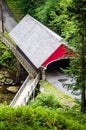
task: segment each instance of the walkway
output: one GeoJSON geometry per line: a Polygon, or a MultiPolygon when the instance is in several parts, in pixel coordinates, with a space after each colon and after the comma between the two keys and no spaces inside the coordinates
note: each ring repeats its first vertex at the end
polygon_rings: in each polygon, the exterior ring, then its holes
{"type": "MultiPolygon", "coordinates": [[[[11,106],[17,106],[26,105],[29,100],[31,97],[32,95],[34,99],[35,87],[36,87],[38,83],[40,78],[39,73],[38,75],[35,69],[34,71],[34,69],[25,58],[24,56],[18,49],[14,43],[12,43],[11,39],[8,39],[0,33],[0,39],[6,46],[10,48],[10,49],[18,60],[26,70],[29,74],[29,75],[22,85],[12,101],[10,105],[11,106]]],[[[3,1],[3,8],[4,20],[4,24],[5,28],[9,33],[17,24],[17,23],[14,19],[12,15],[4,1],[4,0],[3,1]]],[[[1,26],[1,20],[0,22],[0,28],[1,26]]],[[[1,27],[0,29],[1,31],[1,27]]]]}
{"type": "MultiPolygon", "coordinates": [[[[34,97],[35,88],[37,85],[39,81],[40,77],[36,70],[32,67],[34,66],[31,66],[28,60],[26,59],[28,58],[25,58],[22,52],[17,48],[16,49],[16,45],[15,42],[14,44],[12,40],[7,38],[8,37],[3,36],[1,32],[0,34],[0,39],[13,53],[18,60],[26,70],[29,74],[29,75],[22,85],[12,101],[10,105],[11,106],[17,106],[26,105],[29,100],[31,97],[32,96],[34,97]]],[[[5,28],[9,33],[17,24],[17,23],[14,19],[6,4],[5,5],[5,1],[3,0],[3,8],[4,20],[4,24],[5,28]]],[[[2,27],[1,22],[1,18],[0,21],[0,31],[1,29],[1,25],[2,27]]]]}
{"type": "Polygon", "coordinates": [[[30,97],[31,99],[31,95],[34,97],[32,97],[34,100],[35,90],[35,89],[39,81],[40,77],[39,73],[34,79],[30,79],[29,75],[25,81],[24,81],[23,85],[22,85],[17,93],[11,103],[10,106],[17,106],[26,105],[29,101],[30,97]]]}
{"type": "Polygon", "coordinates": [[[29,74],[29,75],[23,84],[20,88],[13,100],[10,105],[11,106],[17,106],[26,105],[31,96],[34,92],[35,91],[35,87],[36,87],[39,81],[40,77],[40,75],[38,73],[31,65],[21,52],[18,50],[17,49],[14,43],[13,44],[11,40],[6,38],[6,37],[1,34],[3,33],[0,33],[0,39],[6,46],[10,48],[10,49],[18,60],[26,70],[29,74]]]}

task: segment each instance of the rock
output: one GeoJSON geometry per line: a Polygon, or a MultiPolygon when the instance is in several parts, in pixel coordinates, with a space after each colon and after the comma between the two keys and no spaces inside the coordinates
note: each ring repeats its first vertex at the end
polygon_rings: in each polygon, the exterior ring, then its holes
{"type": "Polygon", "coordinates": [[[4,70],[0,70],[0,85],[12,85],[13,81],[13,80],[9,72],[3,69],[4,70]]]}
{"type": "Polygon", "coordinates": [[[13,82],[13,80],[9,78],[5,78],[5,84],[12,84],[13,82]]]}
{"type": "Polygon", "coordinates": [[[5,77],[10,78],[11,77],[9,73],[6,71],[4,71],[4,73],[5,77]]]}
{"type": "Polygon", "coordinates": [[[18,91],[19,87],[15,86],[11,86],[7,88],[7,90],[13,93],[16,93],[18,91]]]}
{"type": "Polygon", "coordinates": [[[13,81],[12,79],[6,78],[2,78],[4,79],[0,79],[0,85],[12,85],[13,81]]]}

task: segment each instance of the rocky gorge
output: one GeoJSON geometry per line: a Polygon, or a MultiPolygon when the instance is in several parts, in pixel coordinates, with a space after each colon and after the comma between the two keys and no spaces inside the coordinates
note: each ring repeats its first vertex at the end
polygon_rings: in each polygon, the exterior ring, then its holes
{"type": "Polygon", "coordinates": [[[9,72],[5,70],[4,72],[4,70],[0,70],[0,86],[7,85],[12,85],[13,84],[13,80],[10,74],[11,73],[7,73],[9,72]]]}
{"type": "Polygon", "coordinates": [[[19,85],[16,85],[15,81],[13,77],[7,70],[1,69],[0,70],[0,104],[6,102],[6,104],[9,104],[12,100],[19,88],[19,85]]]}
{"type": "Polygon", "coordinates": [[[6,102],[6,104],[10,104],[10,103],[19,89],[26,78],[28,74],[27,73],[23,67],[21,66],[19,70],[18,68],[16,69],[17,71],[12,70],[5,67],[0,66],[0,104],[6,102]]]}

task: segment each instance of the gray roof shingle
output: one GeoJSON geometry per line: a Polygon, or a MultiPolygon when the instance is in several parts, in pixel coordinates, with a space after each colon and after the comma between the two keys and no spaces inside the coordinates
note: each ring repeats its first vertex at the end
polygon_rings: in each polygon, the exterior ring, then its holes
{"type": "MultiPolygon", "coordinates": [[[[17,25],[9,34],[12,39],[14,40],[17,45],[24,53],[34,65],[38,68],[39,68],[46,59],[61,45],[61,40],[62,38],[58,35],[39,22],[29,15],[27,14],[17,25]]],[[[65,42],[64,44],[66,44],[65,42]]]]}

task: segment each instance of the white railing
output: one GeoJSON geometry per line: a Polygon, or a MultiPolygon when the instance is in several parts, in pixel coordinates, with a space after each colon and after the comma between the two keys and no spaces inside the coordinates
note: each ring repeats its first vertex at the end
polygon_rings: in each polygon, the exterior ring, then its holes
{"type": "Polygon", "coordinates": [[[10,106],[17,106],[26,105],[29,101],[30,98],[35,90],[36,87],[38,83],[40,78],[40,74],[39,74],[34,78],[36,79],[31,79],[30,80],[29,75],[23,84],[20,88],[19,90],[10,104],[10,106]]]}
{"type": "Polygon", "coordinates": [[[38,83],[40,78],[40,74],[38,74],[38,73],[31,65],[24,57],[16,48],[16,46],[13,42],[12,44],[12,41],[7,38],[0,33],[0,40],[11,50],[18,60],[26,70],[29,74],[31,76],[29,77],[30,76],[27,77],[22,86],[21,86],[19,90],[10,104],[10,106],[17,106],[26,105],[34,91],[35,91],[35,87],[36,87],[38,83]],[[35,76],[35,78],[30,79],[30,77],[33,77],[35,76]]]}
{"type": "Polygon", "coordinates": [[[25,86],[29,79],[29,75],[24,82],[15,96],[10,105],[12,105],[13,106],[16,102],[22,91],[24,90],[25,86]]]}

